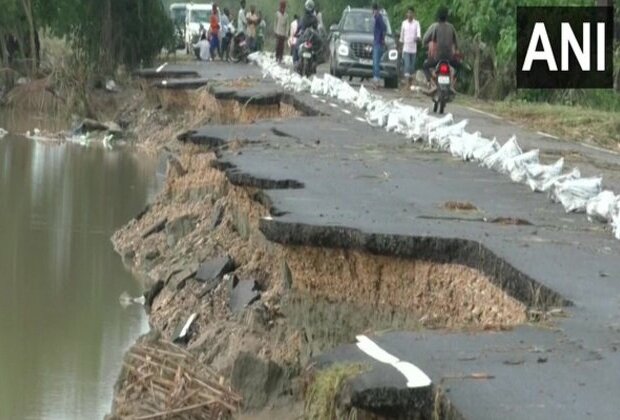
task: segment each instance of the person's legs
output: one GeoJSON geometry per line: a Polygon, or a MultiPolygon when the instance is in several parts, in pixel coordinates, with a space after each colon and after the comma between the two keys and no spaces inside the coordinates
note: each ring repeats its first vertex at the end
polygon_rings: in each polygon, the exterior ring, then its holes
{"type": "Polygon", "coordinates": [[[380,82],[381,78],[380,74],[381,56],[382,58],[383,49],[381,45],[374,45],[373,50],[373,77],[375,82],[380,82]]]}
{"type": "Polygon", "coordinates": [[[436,66],[437,62],[437,61],[433,59],[428,58],[424,61],[423,66],[423,71],[425,75],[427,82],[431,82],[431,73],[430,69],[436,66]]]}
{"type": "Polygon", "coordinates": [[[283,58],[284,47],[285,37],[283,36],[277,35],[276,38],[276,52],[275,50],[276,56],[276,61],[281,62],[283,58]]]}
{"type": "Polygon", "coordinates": [[[256,42],[256,51],[262,51],[263,49],[264,40],[263,37],[258,36],[256,42]]]}
{"type": "Polygon", "coordinates": [[[403,55],[404,73],[404,77],[407,78],[411,77],[412,71],[411,72],[412,64],[412,54],[404,51],[403,55]]]}

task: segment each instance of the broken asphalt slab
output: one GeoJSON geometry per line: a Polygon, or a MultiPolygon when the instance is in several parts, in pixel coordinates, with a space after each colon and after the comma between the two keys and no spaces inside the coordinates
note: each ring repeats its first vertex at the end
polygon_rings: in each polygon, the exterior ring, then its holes
{"type": "Polygon", "coordinates": [[[224,275],[234,270],[235,268],[234,261],[228,255],[207,260],[200,264],[196,276],[196,280],[204,284],[198,295],[202,297],[214,290],[222,280],[224,275]]]}
{"type": "MultiPolygon", "coordinates": [[[[243,175],[244,179],[295,180],[304,188],[267,189],[264,193],[279,215],[261,219],[260,228],[269,240],[284,244],[358,249],[377,254],[464,264],[488,274],[494,283],[528,306],[570,304],[567,318],[555,320],[556,330],[538,327],[522,327],[508,332],[471,334],[430,331],[417,333],[394,332],[375,338],[379,344],[398,357],[419,367],[447,392],[449,401],[464,418],[477,419],[517,418],[546,419],[617,418],[616,390],[620,385],[620,356],[617,351],[620,340],[620,242],[613,240],[603,225],[588,223],[583,215],[565,214],[562,207],[493,172],[411,144],[399,136],[375,129],[334,108],[323,117],[264,122],[261,128],[237,125],[234,130],[249,140],[239,155],[222,148],[218,150],[220,165],[243,175]],[[450,201],[471,201],[489,219],[500,217],[529,221],[530,225],[513,225],[457,220],[441,204],[450,201]],[[553,349],[549,355],[531,357],[524,349],[553,349]],[[269,135],[274,127],[289,136],[269,135]],[[524,359],[523,364],[513,365],[504,361],[524,359]]],[[[351,353],[339,348],[320,357],[342,363],[352,360],[351,353]]],[[[363,378],[369,390],[385,388],[386,376],[374,378],[372,372],[363,378]]],[[[310,106],[326,108],[308,95],[298,95],[310,106]]],[[[510,131],[522,137],[519,127],[511,126],[510,131]]],[[[231,139],[220,136],[222,144],[231,139]]]]}
{"type": "Polygon", "coordinates": [[[199,88],[208,85],[210,79],[204,78],[193,78],[171,79],[166,78],[165,80],[162,80],[155,83],[154,86],[160,89],[179,90],[183,90],[188,89],[190,90],[199,88]]]}

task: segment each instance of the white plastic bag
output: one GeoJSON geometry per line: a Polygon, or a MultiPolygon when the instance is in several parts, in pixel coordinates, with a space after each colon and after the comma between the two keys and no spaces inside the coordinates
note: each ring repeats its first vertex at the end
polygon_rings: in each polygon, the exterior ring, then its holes
{"type": "Polygon", "coordinates": [[[543,186],[550,180],[557,178],[561,174],[565,159],[561,158],[552,165],[542,165],[538,163],[525,164],[526,181],[532,191],[537,191],[541,192],[545,190],[543,186]]]}
{"type": "Polygon", "coordinates": [[[551,178],[546,181],[542,183],[540,191],[549,191],[549,195],[552,199],[552,190],[556,184],[561,183],[567,180],[575,180],[580,178],[581,176],[580,172],[578,168],[574,168],[571,172],[566,174],[551,178]]]}
{"type": "Polygon", "coordinates": [[[1,139],[7,135],[8,133],[9,132],[1,127],[0,128],[0,139],[1,139]]]}
{"type": "Polygon", "coordinates": [[[352,87],[347,83],[342,83],[338,88],[337,99],[343,102],[350,104],[354,104],[357,100],[358,92],[352,87]]]}
{"type": "Polygon", "coordinates": [[[465,119],[455,124],[441,126],[429,132],[429,143],[434,146],[441,150],[448,150],[450,146],[450,136],[462,136],[464,130],[468,123],[468,119],[465,119]]]}
{"type": "Polygon", "coordinates": [[[611,219],[611,223],[614,235],[616,239],[620,240],[620,200],[617,200],[612,210],[611,219]]]}
{"type": "Polygon", "coordinates": [[[358,96],[356,101],[355,104],[358,109],[365,110],[368,106],[374,99],[373,97],[363,85],[362,85],[359,90],[358,96]]]}
{"type": "Polygon", "coordinates": [[[453,152],[453,156],[462,158],[464,161],[468,161],[474,159],[474,153],[477,149],[490,145],[491,141],[485,138],[482,138],[480,132],[476,132],[472,134],[468,133],[464,133],[462,137],[462,143],[460,149],[455,152],[460,152],[455,155],[453,152]]]}
{"type": "Polygon", "coordinates": [[[586,207],[586,211],[589,222],[590,221],[611,222],[613,211],[619,199],[612,191],[606,190],[587,201],[586,207]]]}
{"type": "Polygon", "coordinates": [[[315,95],[321,95],[323,92],[323,87],[324,83],[322,78],[319,78],[315,76],[313,76],[311,84],[310,92],[315,95]]]}
{"type": "Polygon", "coordinates": [[[473,152],[473,160],[480,162],[483,162],[489,157],[496,153],[501,147],[497,141],[495,137],[491,142],[483,146],[476,148],[473,152]]]}
{"type": "Polygon", "coordinates": [[[507,159],[513,158],[523,153],[516,140],[516,136],[513,136],[496,152],[492,155],[487,157],[483,162],[483,166],[497,171],[501,171],[503,167],[504,163],[507,159]]]}
{"type": "Polygon", "coordinates": [[[585,212],[588,200],[598,195],[601,191],[602,178],[598,177],[582,178],[570,180],[566,180],[555,184],[552,190],[551,197],[553,201],[560,202],[563,206],[566,212],[585,212]]]}

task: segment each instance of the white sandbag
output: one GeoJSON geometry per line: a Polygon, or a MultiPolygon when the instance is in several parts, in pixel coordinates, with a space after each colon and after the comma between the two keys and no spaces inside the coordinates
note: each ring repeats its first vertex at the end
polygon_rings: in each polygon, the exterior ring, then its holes
{"type": "Polygon", "coordinates": [[[611,219],[611,223],[613,231],[614,237],[619,240],[620,240],[620,200],[617,200],[612,210],[611,219]]]}
{"type": "Polygon", "coordinates": [[[396,104],[388,115],[386,126],[386,130],[395,132],[401,134],[406,134],[412,125],[417,114],[421,113],[422,111],[412,106],[396,104]]]}
{"type": "Polygon", "coordinates": [[[565,159],[561,158],[552,165],[542,165],[538,163],[525,164],[526,181],[530,188],[534,191],[540,192],[545,191],[544,187],[549,181],[559,177],[562,171],[565,159]]]}
{"type": "Polygon", "coordinates": [[[1,139],[7,135],[8,133],[9,132],[1,127],[0,128],[0,139],[1,139]]]}
{"type": "Polygon", "coordinates": [[[432,141],[431,134],[436,130],[441,127],[449,125],[453,123],[453,115],[450,113],[440,118],[429,118],[425,128],[425,132],[426,138],[430,146],[432,146],[432,141]]]}
{"type": "Polygon", "coordinates": [[[614,208],[620,197],[616,196],[612,191],[606,190],[587,201],[586,207],[586,212],[589,221],[611,222],[614,208]]]}
{"type": "Polygon", "coordinates": [[[503,167],[504,163],[507,159],[513,158],[523,153],[516,140],[516,136],[513,136],[494,154],[486,158],[483,162],[483,166],[497,171],[501,171],[503,167]]]}
{"type": "Polygon", "coordinates": [[[560,202],[563,206],[566,212],[585,212],[588,200],[598,195],[601,191],[602,178],[598,177],[584,178],[569,180],[554,184],[551,197],[553,201],[560,202]]]}
{"type": "Polygon", "coordinates": [[[464,130],[468,123],[468,119],[464,119],[458,123],[439,127],[429,133],[429,143],[434,146],[441,150],[448,150],[450,146],[450,136],[462,136],[464,130]]]}
{"type": "Polygon", "coordinates": [[[387,125],[387,120],[390,113],[393,107],[392,104],[378,100],[373,102],[366,113],[366,118],[368,123],[373,126],[378,127],[383,127],[387,125]]]}
{"type": "Polygon", "coordinates": [[[352,87],[347,83],[342,83],[338,89],[337,95],[337,99],[343,102],[350,104],[354,104],[357,100],[358,92],[352,87]]]}
{"type": "Polygon", "coordinates": [[[306,92],[310,91],[311,85],[311,81],[305,76],[300,79],[300,81],[298,85],[294,87],[294,91],[298,93],[301,92],[306,92]]]}
{"type": "Polygon", "coordinates": [[[420,112],[415,114],[414,117],[405,134],[407,138],[414,141],[418,141],[422,140],[425,133],[425,128],[430,120],[431,117],[428,116],[429,109],[425,109],[420,112]]]}
{"type": "Polygon", "coordinates": [[[329,74],[324,74],[323,76],[324,84],[324,88],[323,93],[325,96],[336,97],[341,84],[344,83],[339,79],[334,77],[329,74]]]}
{"type": "Polygon", "coordinates": [[[470,161],[474,159],[474,155],[476,150],[486,147],[492,144],[492,141],[488,139],[482,137],[480,132],[476,132],[472,134],[468,133],[464,133],[460,156],[464,161],[470,161]]]}
{"type": "Polygon", "coordinates": [[[501,147],[497,141],[495,137],[493,140],[485,145],[481,146],[477,148],[473,151],[473,160],[480,162],[482,162],[489,157],[496,153],[501,147]]]}
{"type": "Polygon", "coordinates": [[[311,84],[310,92],[315,95],[321,95],[323,92],[324,85],[323,87],[324,82],[322,78],[319,78],[315,76],[313,76],[311,84]]]}
{"type": "Polygon", "coordinates": [[[362,85],[359,90],[358,96],[355,104],[358,109],[365,110],[370,103],[374,100],[373,96],[369,93],[367,89],[362,85]]]}
{"type": "Polygon", "coordinates": [[[543,183],[542,183],[540,191],[544,192],[549,191],[549,196],[552,197],[552,190],[556,184],[561,183],[568,180],[575,180],[580,178],[581,176],[580,172],[578,168],[574,168],[571,172],[566,174],[557,176],[549,179],[543,183]]]}
{"type": "Polygon", "coordinates": [[[480,132],[476,132],[472,134],[465,131],[460,135],[451,135],[450,138],[449,151],[453,157],[461,158],[465,160],[464,156],[466,152],[466,148],[471,147],[472,143],[480,139],[481,134],[480,132]]]}

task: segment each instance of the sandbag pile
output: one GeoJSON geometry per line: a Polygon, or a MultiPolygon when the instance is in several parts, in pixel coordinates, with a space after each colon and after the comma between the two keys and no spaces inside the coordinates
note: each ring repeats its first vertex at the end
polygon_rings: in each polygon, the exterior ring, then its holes
{"type": "Polygon", "coordinates": [[[523,151],[514,135],[502,145],[495,139],[486,139],[478,132],[470,133],[466,131],[468,120],[455,122],[452,113],[439,118],[429,115],[428,110],[404,104],[397,100],[386,101],[378,95],[372,94],[362,85],[357,91],[349,84],[328,74],[308,79],[278,65],[271,56],[261,53],[253,53],[249,58],[263,69],[263,77],[270,77],[285,88],[297,92],[309,92],[314,95],[330,97],[365,113],[365,121],[372,126],[400,134],[414,141],[427,140],[429,147],[451,153],[455,158],[475,162],[484,167],[509,176],[513,182],[528,185],[533,192],[547,192],[551,200],[562,204],[566,212],[586,213],[589,221],[610,223],[615,237],[620,240],[620,197],[609,191],[602,191],[602,181],[601,177],[583,178],[576,167],[570,172],[563,174],[564,162],[563,157],[552,164],[541,164],[539,150],[523,151]]]}

